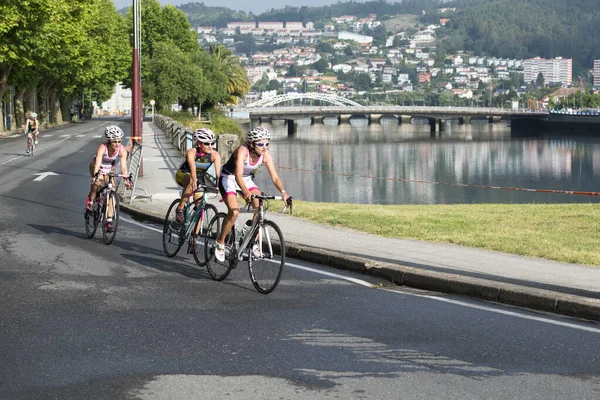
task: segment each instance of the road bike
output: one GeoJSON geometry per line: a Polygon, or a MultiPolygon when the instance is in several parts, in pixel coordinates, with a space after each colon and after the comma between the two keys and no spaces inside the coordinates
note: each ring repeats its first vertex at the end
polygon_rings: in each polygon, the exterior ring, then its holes
{"type": "Polygon", "coordinates": [[[36,147],[35,142],[33,135],[34,134],[28,133],[27,136],[27,153],[30,157],[34,155],[34,151],[35,147],[36,147]]]}
{"type": "MultiPolygon", "coordinates": [[[[207,269],[212,279],[220,281],[226,278],[239,262],[244,260],[248,262],[249,274],[253,285],[258,292],[265,294],[272,292],[277,286],[280,280],[285,263],[286,252],[285,243],[282,232],[275,222],[265,219],[265,214],[268,209],[268,200],[283,200],[280,196],[262,194],[260,195],[252,195],[250,199],[258,199],[259,204],[257,209],[251,209],[251,202],[239,213],[249,213],[256,214],[249,227],[246,223],[243,231],[238,228],[238,221],[226,236],[225,243],[225,262],[219,262],[215,257],[214,253],[217,238],[221,232],[226,213],[218,213],[210,222],[205,238],[206,243],[204,247],[207,269]]],[[[289,197],[283,209],[278,212],[283,213],[289,208],[290,215],[292,211],[292,198],[289,197]]]]}
{"type": "MultiPolygon", "coordinates": [[[[85,218],[86,233],[89,238],[93,238],[96,232],[98,225],[102,225],[103,239],[106,244],[110,246],[116,235],[119,222],[120,212],[120,201],[113,183],[114,179],[119,177],[131,181],[132,175],[125,176],[125,175],[109,172],[107,175],[108,179],[108,183],[103,183],[97,190],[96,195],[92,204],[91,209],[86,209],[85,218]],[[112,215],[112,221],[108,221],[110,215],[112,215]]],[[[95,176],[96,179],[100,176],[100,171],[95,176]]]]}
{"type": "Polygon", "coordinates": [[[172,202],[168,210],[163,227],[163,250],[168,257],[173,257],[178,253],[184,242],[188,241],[188,254],[192,253],[196,263],[200,266],[206,265],[205,253],[203,248],[204,244],[204,236],[207,231],[209,221],[216,215],[218,211],[216,207],[208,202],[208,193],[218,193],[218,189],[204,185],[198,185],[195,193],[202,191],[202,196],[195,200],[190,199],[186,204],[184,210],[184,221],[179,223],[176,219],[176,211],[180,203],[180,199],[177,199],[172,202]]]}

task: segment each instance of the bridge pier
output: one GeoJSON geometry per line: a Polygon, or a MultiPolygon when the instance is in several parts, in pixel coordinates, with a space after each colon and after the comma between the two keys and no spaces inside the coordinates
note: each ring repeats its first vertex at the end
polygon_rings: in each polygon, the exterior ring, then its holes
{"type": "Polygon", "coordinates": [[[466,124],[469,125],[471,124],[471,118],[468,116],[463,117],[459,118],[459,124],[462,125],[466,124]]]}
{"type": "Polygon", "coordinates": [[[296,122],[292,119],[286,119],[285,121],[287,126],[287,130],[288,136],[293,136],[296,134],[297,130],[297,126],[296,122]]]}

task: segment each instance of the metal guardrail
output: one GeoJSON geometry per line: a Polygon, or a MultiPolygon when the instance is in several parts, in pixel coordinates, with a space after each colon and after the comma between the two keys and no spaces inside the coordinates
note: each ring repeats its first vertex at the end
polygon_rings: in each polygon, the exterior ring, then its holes
{"type": "Polygon", "coordinates": [[[180,124],[172,119],[159,114],[158,113],[155,117],[154,123],[166,134],[170,141],[184,158],[186,153],[192,146],[193,133],[191,129],[180,124]]]}
{"type": "Polygon", "coordinates": [[[141,197],[146,198],[152,200],[152,195],[148,194],[144,189],[137,187],[137,182],[139,175],[139,171],[142,158],[143,154],[143,148],[141,144],[136,141],[133,145],[133,149],[130,153],[128,159],[128,170],[132,177],[132,185],[131,189],[127,189],[125,185],[121,183],[120,185],[123,189],[121,194],[123,198],[129,197],[129,204],[132,204],[135,198],[141,197]]]}

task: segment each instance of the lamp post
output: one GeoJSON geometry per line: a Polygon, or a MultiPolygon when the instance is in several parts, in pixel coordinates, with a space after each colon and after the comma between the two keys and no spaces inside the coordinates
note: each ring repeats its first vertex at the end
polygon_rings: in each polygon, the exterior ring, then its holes
{"type": "MultiPolygon", "coordinates": [[[[133,146],[136,141],[142,144],[142,109],[141,76],[140,72],[141,66],[140,58],[141,38],[141,0],[133,0],[133,24],[134,38],[132,64],[132,91],[131,124],[131,145],[133,151],[133,146]]],[[[138,176],[143,176],[143,169],[142,158],[140,160],[138,176]]]]}
{"type": "Polygon", "coordinates": [[[583,87],[582,78],[583,77],[579,76],[580,84],[580,109],[583,110],[583,87]]]}

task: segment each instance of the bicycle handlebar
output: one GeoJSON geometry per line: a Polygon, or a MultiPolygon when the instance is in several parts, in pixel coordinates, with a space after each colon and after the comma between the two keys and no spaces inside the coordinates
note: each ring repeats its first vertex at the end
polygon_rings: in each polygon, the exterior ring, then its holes
{"type": "MultiPolygon", "coordinates": [[[[129,175],[117,174],[116,174],[112,171],[106,174],[105,174],[112,178],[113,177],[122,178],[130,180],[133,178],[131,172],[129,175]]],[[[101,173],[100,169],[94,176],[95,180],[96,179],[100,176],[101,173]]]]}

